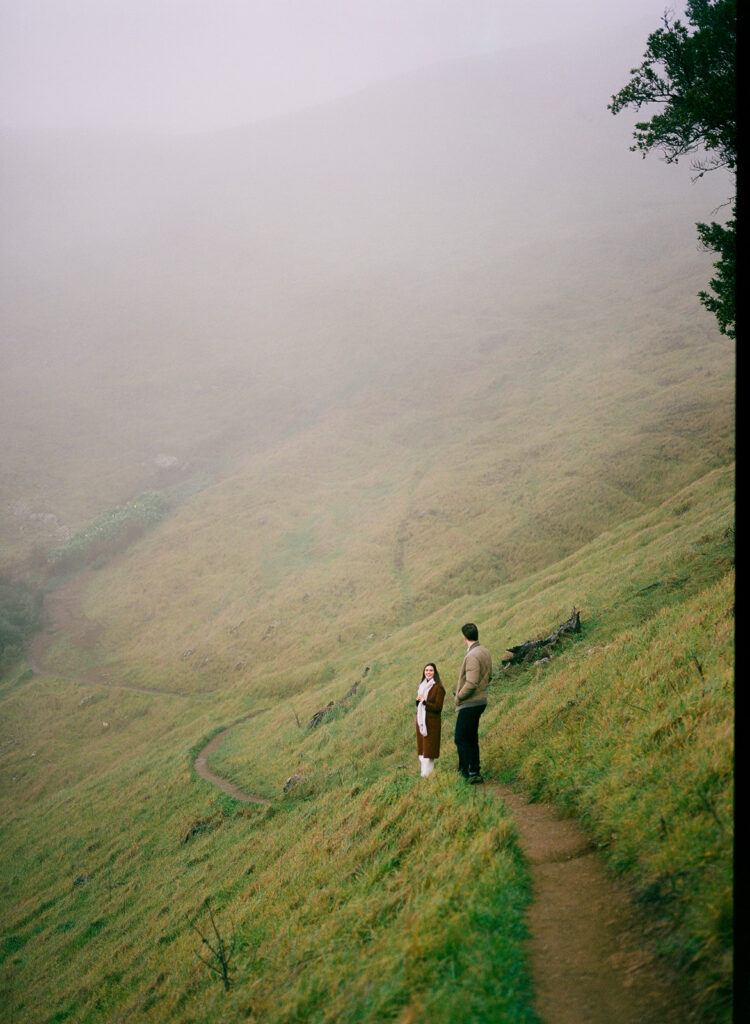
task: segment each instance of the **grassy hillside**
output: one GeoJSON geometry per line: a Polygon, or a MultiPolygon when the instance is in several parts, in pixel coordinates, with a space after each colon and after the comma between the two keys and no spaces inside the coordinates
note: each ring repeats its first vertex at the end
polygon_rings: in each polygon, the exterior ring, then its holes
{"type": "Polygon", "coordinates": [[[108,658],[108,670],[140,686],[201,693],[238,685],[250,693],[263,692],[265,672],[285,663],[288,676],[304,686],[306,663],[322,661],[373,634],[380,637],[464,594],[480,594],[497,583],[515,580],[564,556],[733,458],[732,361],[715,340],[680,344],[651,342],[587,352],[587,356],[548,345],[533,350],[485,352],[482,359],[443,361],[432,386],[412,398],[395,380],[387,387],[375,382],[278,444],[272,453],[247,456],[241,471],[180,507],[123,560],[100,569],[85,608],[100,630],[100,658],[108,658]]]}
{"type": "Polygon", "coordinates": [[[731,974],[734,352],[694,297],[711,271],[693,230],[723,198],[720,181],[694,186],[627,153],[628,130],[604,109],[613,88],[611,50],[602,46],[576,65],[575,54],[507,55],[436,68],[338,104],[204,140],[4,140],[9,256],[4,257],[1,557],[23,581],[29,623],[38,615],[33,582],[47,590],[48,630],[0,676],[0,815],[3,1004],[14,1021],[334,1022],[534,1022],[524,936],[530,885],[510,818],[490,794],[461,788],[453,777],[452,712],[446,709],[444,758],[428,781],[414,769],[413,692],[425,661],[434,660],[449,683],[461,663],[460,624],[474,619],[496,659],[490,707],[481,724],[487,770],[580,817],[612,866],[631,886],[708,1023],[728,1022],[731,974]],[[505,647],[548,631],[580,607],[584,632],[548,663],[501,672],[505,647]],[[208,738],[237,722],[210,765],[271,806],[237,804],[194,774],[193,759],[208,738]],[[221,936],[235,941],[228,990],[198,958],[213,912],[221,936]],[[359,683],[356,693],[310,730],[310,717],[359,683]]]}
{"type": "Polygon", "coordinates": [[[42,1019],[233,1020],[239,1012],[263,1021],[420,1019],[533,1021],[521,941],[527,888],[510,822],[492,798],[456,787],[447,712],[445,749],[436,774],[425,784],[414,771],[412,690],[423,661],[434,658],[449,679],[460,663],[457,627],[471,612],[498,661],[504,647],[561,621],[574,603],[583,610],[584,632],[550,663],[497,674],[483,731],[487,772],[517,780],[581,816],[607,856],[662,926],[662,947],[684,965],[707,1020],[727,1020],[731,949],[731,851],[733,474],[718,470],[542,571],[451,603],[388,637],[334,648],[325,671],[313,663],[290,677],[266,670],[266,690],[228,683],[207,702],[199,695],[140,694],[58,678],[18,676],[3,686],[2,714],[11,743],[4,750],[3,898],[10,911],[4,926],[5,980],[20,1020],[31,1004],[45,1008],[42,1019]],[[190,757],[206,737],[251,710],[263,712],[236,729],[214,755],[213,768],[275,801],[269,809],[237,805],[191,774],[190,757]],[[224,937],[237,937],[229,994],[196,957],[202,945],[188,918],[209,929],[208,898],[224,937]],[[312,712],[341,697],[359,679],[358,695],[316,730],[306,727],[312,712]],[[466,881],[479,871],[485,881],[479,896],[467,900],[466,881]],[[438,984],[420,969],[426,954],[438,964],[438,984]],[[282,784],[295,773],[302,780],[285,795],[282,784]],[[474,1003],[461,981],[469,964],[474,1003]],[[436,872],[424,876],[425,851],[436,872]],[[35,964],[53,965],[40,977],[35,964]]]}
{"type": "MultiPolygon", "coordinates": [[[[169,138],[3,138],[0,333],[3,357],[0,472],[0,558],[14,561],[37,545],[56,546],[97,516],[145,491],[191,479],[194,488],[224,477],[323,419],[336,431],[330,410],[358,410],[361,426],[428,405],[437,423],[469,402],[473,408],[449,429],[475,443],[478,421],[520,387],[525,422],[558,407],[567,419],[582,386],[590,397],[603,354],[636,385],[635,400],[661,399],[657,386],[693,387],[676,350],[663,374],[658,363],[664,348],[700,347],[716,339],[713,324],[694,296],[710,277],[710,258],[697,250],[694,226],[726,198],[726,184],[714,176],[693,186],[688,174],[628,153],[630,125],[605,110],[622,59],[622,41],[602,40],[576,51],[504,54],[437,67],[316,110],[212,136],[169,138]],[[576,380],[561,379],[554,397],[548,388],[564,364],[576,380]],[[541,390],[545,409],[529,403],[541,390]]],[[[390,453],[397,458],[421,436],[407,417],[390,453]]],[[[666,404],[664,428],[684,422],[683,405],[692,395],[666,404]]],[[[484,437],[494,447],[511,422],[499,411],[484,437]]],[[[619,430],[602,391],[598,407],[607,430],[619,430]]],[[[319,445],[331,442],[323,422],[319,445]]]]}

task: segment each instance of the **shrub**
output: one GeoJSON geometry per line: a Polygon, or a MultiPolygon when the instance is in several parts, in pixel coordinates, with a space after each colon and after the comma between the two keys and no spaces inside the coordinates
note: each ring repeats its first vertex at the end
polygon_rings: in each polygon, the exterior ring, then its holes
{"type": "Polygon", "coordinates": [[[163,493],[158,491],[147,491],[129,503],[108,510],[72,537],[65,546],[51,551],[48,564],[53,571],[66,572],[94,565],[120,552],[164,518],[169,508],[169,501],[163,493]]]}

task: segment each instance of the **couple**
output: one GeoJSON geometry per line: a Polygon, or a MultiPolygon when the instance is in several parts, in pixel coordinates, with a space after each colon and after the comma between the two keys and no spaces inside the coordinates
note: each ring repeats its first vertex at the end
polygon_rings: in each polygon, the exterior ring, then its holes
{"type": "MultiPolygon", "coordinates": [[[[487,703],[486,695],[491,676],[492,666],[490,653],[478,641],[478,629],[474,623],[466,623],[461,630],[467,649],[460,671],[454,699],[458,711],[454,739],[458,754],[458,770],[467,781],[473,784],[482,782],[478,738],[479,719],[487,703]]],[[[423,678],[418,689],[416,723],[417,747],[423,777],[430,775],[440,751],[441,715],[445,693],[435,663],[429,663],[424,667],[423,678]]]]}

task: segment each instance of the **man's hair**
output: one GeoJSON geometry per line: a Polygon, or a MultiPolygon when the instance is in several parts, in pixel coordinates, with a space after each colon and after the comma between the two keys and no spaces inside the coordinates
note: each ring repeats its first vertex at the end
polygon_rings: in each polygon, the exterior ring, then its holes
{"type": "Polygon", "coordinates": [[[479,635],[477,626],[473,623],[467,623],[462,627],[461,631],[464,637],[468,640],[473,642],[478,641],[479,635]]]}

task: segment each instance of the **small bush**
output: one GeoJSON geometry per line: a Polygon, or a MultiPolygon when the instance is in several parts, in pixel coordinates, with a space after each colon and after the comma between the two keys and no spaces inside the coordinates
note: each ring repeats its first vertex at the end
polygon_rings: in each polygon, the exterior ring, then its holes
{"type": "Polygon", "coordinates": [[[50,568],[56,572],[67,572],[98,564],[120,552],[163,519],[169,508],[169,502],[163,492],[149,490],[127,504],[110,509],[72,537],[66,545],[51,552],[48,562],[50,568]]]}

